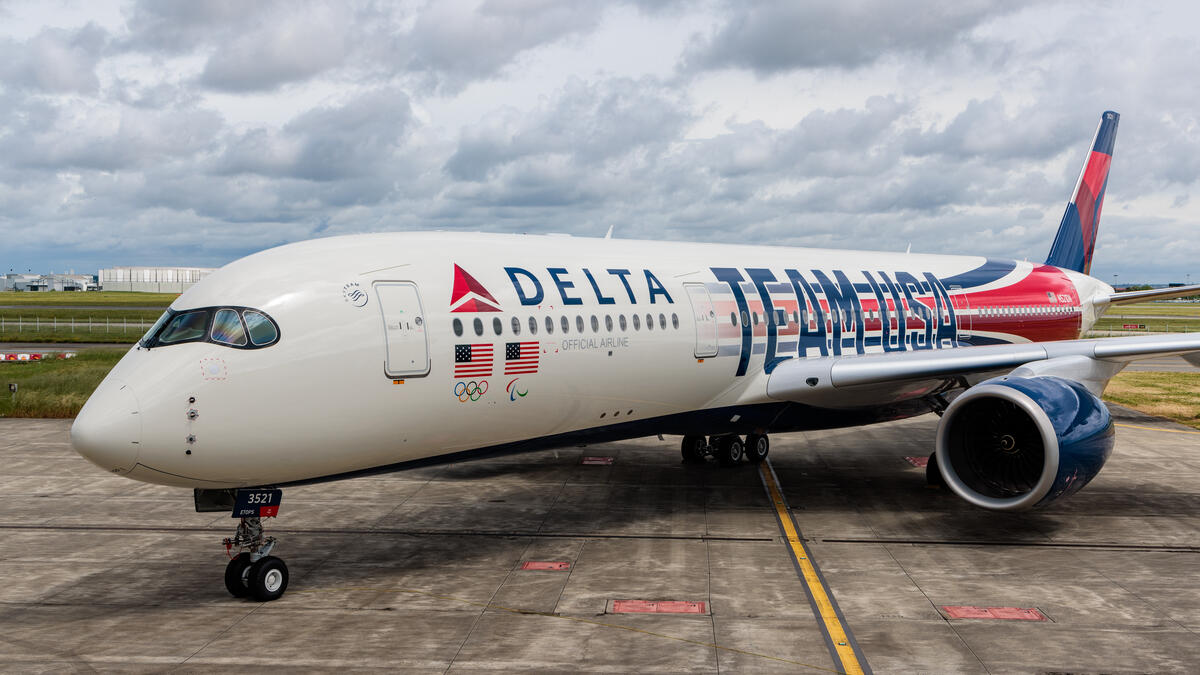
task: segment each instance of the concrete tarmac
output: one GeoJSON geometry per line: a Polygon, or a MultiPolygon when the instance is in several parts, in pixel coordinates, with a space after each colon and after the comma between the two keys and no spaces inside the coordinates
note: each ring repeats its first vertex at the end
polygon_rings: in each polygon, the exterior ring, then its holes
{"type": "MultiPolygon", "coordinates": [[[[151,486],[109,476],[69,450],[66,421],[0,419],[0,671],[230,672],[241,667],[273,666],[292,671],[530,672],[830,672],[835,666],[756,466],[682,465],[675,436],[550,451],[285,490],[280,518],[268,524],[292,573],[285,597],[267,605],[231,598],[223,588],[224,538],[236,525],[226,514],[196,514],[189,491],[151,486]],[[696,614],[616,613],[621,600],[682,601],[696,614]],[[524,570],[525,562],[568,562],[565,570],[524,570]],[[612,457],[612,464],[583,464],[584,457],[612,457]]],[[[1116,407],[1117,447],[1105,471],[1078,495],[1033,513],[999,514],[971,508],[950,493],[926,487],[924,470],[904,460],[929,454],[937,421],[933,416],[866,428],[773,436],[771,461],[797,527],[869,668],[877,673],[940,672],[1196,672],[1200,652],[1200,433],[1116,407]],[[1045,621],[950,618],[947,605],[1036,609],[1045,621]]]]}

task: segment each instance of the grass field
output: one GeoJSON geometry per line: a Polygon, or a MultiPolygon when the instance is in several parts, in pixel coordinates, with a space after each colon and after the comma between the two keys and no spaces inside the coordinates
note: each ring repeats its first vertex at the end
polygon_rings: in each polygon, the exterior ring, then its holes
{"type": "Polygon", "coordinates": [[[93,292],[10,292],[0,292],[0,306],[11,305],[111,307],[142,307],[164,309],[177,298],[179,294],[165,293],[114,292],[109,291],[93,292]]]}
{"type": "Polygon", "coordinates": [[[98,384],[124,354],[125,350],[94,349],[82,351],[72,359],[0,364],[0,417],[72,418],[76,415],[98,384]],[[19,386],[15,397],[9,393],[8,383],[15,383],[19,386]]]}
{"type": "Polygon", "coordinates": [[[148,330],[177,295],[121,292],[0,292],[0,342],[69,343],[99,343],[132,344],[148,330]]]}
{"type": "Polygon", "coordinates": [[[1127,371],[1119,374],[1111,381],[1104,394],[1105,399],[1145,413],[1166,418],[1196,428],[1200,429],[1200,372],[1139,372],[1127,371]]]}

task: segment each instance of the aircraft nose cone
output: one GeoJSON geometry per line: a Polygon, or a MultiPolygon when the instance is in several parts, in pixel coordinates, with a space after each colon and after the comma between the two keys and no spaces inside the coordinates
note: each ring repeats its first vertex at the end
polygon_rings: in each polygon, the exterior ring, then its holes
{"type": "Polygon", "coordinates": [[[122,474],[131,471],[137,459],[141,437],[141,423],[138,403],[131,388],[119,380],[105,380],[88,400],[72,425],[70,434],[73,447],[82,456],[101,467],[115,473],[122,474]]]}

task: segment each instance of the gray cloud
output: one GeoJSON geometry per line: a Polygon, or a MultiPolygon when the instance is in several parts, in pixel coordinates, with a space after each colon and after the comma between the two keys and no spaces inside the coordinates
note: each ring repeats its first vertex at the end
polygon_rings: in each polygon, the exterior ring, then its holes
{"type": "Polygon", "coordinates": [[[253,173],[268,176],[297,178],[314,181],[329,181],[385,174],[389,160],[394,156],[411,126],[412,114],[408,96],[402,91],[383,89],[362,94],[340,106],[315,108],[299,116],[277,132],[260,128],[230,138],[217,164],[219,174],[253,173]]]}
{"type": "Polygon", "coordinates": [[[46,29],[24,42],[9,40],[0,41],[0,79],[5,86],[38,92],[95,94],[100,86],[95,70],[108,41],[108,34],[94,23],[77,30],[46,29]]]}
{"type": "Polygon", "coordinates": [[[907,52],[930,54],[954,44],[967,32],[991,16],[1010,12],[1019,7],[1018,3],[995,4],[984,0],[968,0],[952,3],[931,2],[906,3],[884,0],[797,2],[786,0],[772,0],[764,2],[731,2],[726,19],[713,35],[698,39],[685,59],[690,69],[745,68],[761,74],[771,74],[799,68],[841,67],[850,68],[868,65],[888,53],[907,52]]]}

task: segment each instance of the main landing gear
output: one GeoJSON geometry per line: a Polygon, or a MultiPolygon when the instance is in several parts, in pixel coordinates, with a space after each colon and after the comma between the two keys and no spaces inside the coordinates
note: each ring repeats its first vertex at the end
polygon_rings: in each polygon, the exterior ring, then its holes
{"type": "Polygon", "coordinates": [[[769,453],[769,441],[766,434],[748,434],[744,441],[739,435],[715,435],[706,440],[704,436],[696,435],[685,435],[682,441],[681,453],[685,463],[699,463],[705,461],[705,457],[711,455],[723,466],[732,466],[738,464],[743,458],[752,463],[759,463],[765,460],[769,453]]]}
{"type": "Polygon", "coordinates": [[[277,543],[275,537],[265,536],[260,516],[272,517],[277,515],[281,492],[277,490],[239,490],[233,516],[241,518],[234,537],[224,539],[223,543],[230,558],[224,574],[225,587],[235,597],[247,597],[262,602],[278,599],[287,589],[289,578],[288,568],[280,558],[270,555],[277,543]]]}

